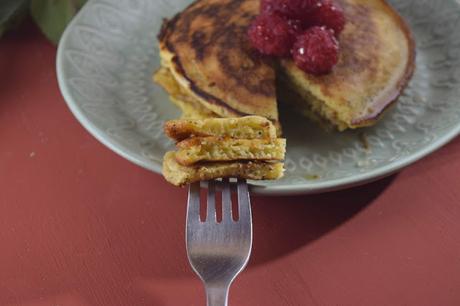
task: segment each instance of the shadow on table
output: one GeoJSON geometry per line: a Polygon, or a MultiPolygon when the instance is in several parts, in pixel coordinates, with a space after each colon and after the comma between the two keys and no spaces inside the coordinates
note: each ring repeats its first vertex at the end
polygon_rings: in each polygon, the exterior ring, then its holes
{"type": "MultiPolygon", "coordinates": [[[[254,222],[254,245],[252,257],[248,269],[263,265],[296,251],[321,238],[350,220],[374,201],[391,184],[395,177],[393,176],[367,185],[348,190],[318,195],[290,197],[253,197],[252,202],[254,222]]],[[[153,276],[149,279],[145,279],[138,284],[151,296],[155,297],[165,305],[180,305],[184,300],[191,301],[202,301],[196,305],[204,304],[203,288],[197,277],[191,273],[187,263],[185,260],[185,271],[188,276],[188,281],[177,273],[173,279],[171,274],[153,276]],[[185,299],[174,296],[175,292],[181,292],[185,299]]],[[[169,269],[173,274],[177,272],[177,269],[169,269]]]]}
{"type": "MultiPolygon", "coordinates": [[[[187,261],[184,242],[185,220],[185,191],[170,186],[159,180],[149,180],[150,174],[146,172],[127,186],[122,186],[127,190],[148,190],[148,186],[156,186],[155,191],[138,193],[118,193],[120,186],[113,185],[114,190],[102,193],[99,199],[89,201],[83,192],[73,193],[78,198],[72,203],[64,191],[57,201],[44,201],[32,205],[22,202],[0,205],[0,214],[3,218],[0,228],[4,233],[0,238],[2,247],[0,283],[4,284],[0,291],[0,305],[40,306],[54,304],[87,306],[104,305],[118,306],[125,305],[178,305],[179,296],[172,298],[180,289],[185,299],[199,301],[203,296],[201,284],[192,272],[187,261]],[[10,234],[7,229],[15,228],[15,232],[10,234]]],[[[250,268],[287,255],[320,238],[351,219],[379,196],[391,183],[394,176],[374,183],[349,190],[319,195],[292,197],[253,197],[254,227],[255,231],[254,250],[250,268]]]]}
{"type": "Polygon", "coordinates": [[[318,239],[351,219],[375,200],[394,180],[395,175],[373,183],[347,190],[324,194],[293,197],[262,197],[253,199],[254,233],[254,248],[252,256],[251,265],[258,265],[285,255],[318,239]]]}

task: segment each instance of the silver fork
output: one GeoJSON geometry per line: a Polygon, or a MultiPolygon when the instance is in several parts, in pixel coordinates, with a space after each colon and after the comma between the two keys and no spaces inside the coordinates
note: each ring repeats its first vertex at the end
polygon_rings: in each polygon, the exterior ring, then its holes
{"type": "Polygon", "coordinates": [[[252,245],[252,219],[248,186],[245,180],[237,181],[239,219],[234,221],[232,210],[231,187],[228,179],[224,179],[222,186],[222,221],[218,224],[216,215],[215,196],[215,188],[216,184],[213,180],[208,182],[207,205],[207,212],[205,221],[200,221],[200,183],[195,183],[189,186],[186,233],[186,242],[188,259],[193,269],[203,282],[205,286],[208,306],[227,306],[229,287],[238,274],[245,268],[250,256],[252,245]]]}

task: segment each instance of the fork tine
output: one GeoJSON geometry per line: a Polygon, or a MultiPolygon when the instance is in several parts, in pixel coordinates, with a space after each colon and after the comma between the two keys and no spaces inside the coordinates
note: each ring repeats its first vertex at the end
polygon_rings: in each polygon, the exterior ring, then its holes
{"type": "Polygon", "coordinates": [[[200,183],[198,182],[199,183],[194,183],[189,185],[188,197],[187,208],[187,223],[193,222],[199,222],[200,220],[200,183]]]}
{"type": "Polygon", "coordinates": [[[224,222],[228,222],[233,220],[232,210],[231,187],[230,183],[228,178],[224,178],[226,179],[223,179],[222,202],[222,221],[224,222]]]}
{"type": "Polygon", "coordinates": [[[208,183],[207,204],[207,210],[206,221],[213,222],[217,222],[216,206],[215,185],[215,181],[211,180],[208,183]]]}
{"type": "Polygon", "coordinates": [[[207,206],[207,216],[205,222],[199,222],[199,196],[200,188],[199,184],[190,185],[187,217],[186,236],[186,242],[187,256],[193,269],[205,284],[207,299],[207,305],[227,305],[228,291],[233,281],[247,265],[251,253],[253,236],[253,231],[248,187],[245,180],[238,180],[238,204],[240,212],[239,221],[232,221],[231,208],[231,189],[229,180],[225,179],[222,185],[223,222],[219,225],[216,219],[216,181],[208,181],[207,206]],[[213,216],[216,221],[212,220],[213,216]],[[193,216],[193,221],[190,221],[193,216]]]}
{"type": "Polygon", "coordinates": [[[250,198],[248,188],[248,186],[245,179],[238,179],[237,185],[238,195],[239,218],[239,220],[243,220],[247,219],[247,220],[251,221],[251,215],[250,198]]]}

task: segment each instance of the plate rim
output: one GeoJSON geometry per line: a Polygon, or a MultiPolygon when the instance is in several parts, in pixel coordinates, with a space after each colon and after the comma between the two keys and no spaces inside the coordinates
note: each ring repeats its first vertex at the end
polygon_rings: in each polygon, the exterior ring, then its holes
{"type": "MultiPolygon", "coordinates": [[[[445,133],[426,147],[399,160],[378,168],[373,169],[367,172],[354,175],[348,177],[319,182],[312,184],[307,183],[295,185],[290,185],[286,184],[275,186],[271,186],[251,185],[251,191],[256,194],[271,196],[278,196],[301,195],[326,192],[345,189],[351,187],[365,184],[382,178],[395,173],[411,165],[438,150],[447,144],[460,134],[460,121],[456,127],[445,133]]],[[[95,126],[81,108],[75,101],[70,93],[64,75],[64,54],[66,43],[73,27],[79,22],[82,14],[89,6],[85,5],[75,17],[74,17],[66,28],[59,42],[56,59],[56,70],[59,89],[65,101],[71,112],[79,122],[91,135],[108,148],[125,159],[143,168],[154,172],[161,175],[162,170],[162,166],[153,161],[149,163],[143,160],[122,146],[111,140],[105,133],[95,126]]]]}

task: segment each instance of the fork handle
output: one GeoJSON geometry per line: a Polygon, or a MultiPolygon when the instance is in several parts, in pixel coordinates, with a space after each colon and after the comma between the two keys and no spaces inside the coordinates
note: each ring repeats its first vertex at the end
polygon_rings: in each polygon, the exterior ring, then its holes
{"type": "Polygon", "coordinates": [[[206,289],[207,301],[207,306],[227,306],[228,304],[228,300],[229,286],[223,286],[221,287],[207,287],[206,289]]]}

